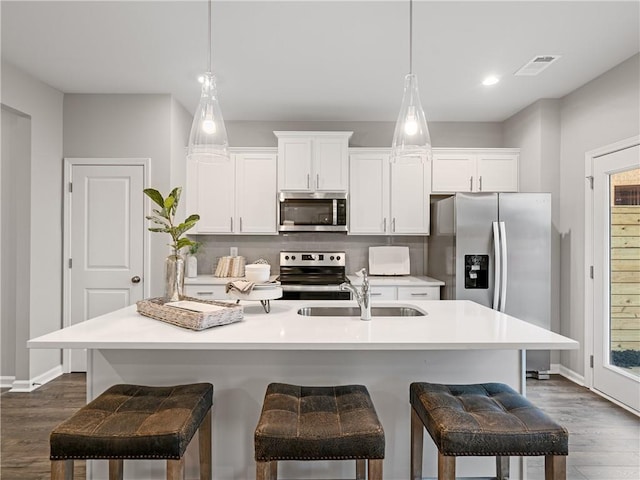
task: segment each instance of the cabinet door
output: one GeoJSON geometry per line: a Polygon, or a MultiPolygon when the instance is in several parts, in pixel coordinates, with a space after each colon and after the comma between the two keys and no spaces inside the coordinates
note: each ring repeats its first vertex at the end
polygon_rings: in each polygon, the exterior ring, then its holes
{"type": "Polygon", "coordinates": [[[278,234],[276,225],[277,219],[276,205],[277,189],[277,168],[276,155],[270,153],[264,154],[253,153],[249,154],[239,154],[235,155],[236,163],[236,224],[235,233],[248,234],[278,234]]]}
{"type": "Polygon", "coordinates": [[[234,198],[235,181],[234,168],[234,163],[231,159],[227,161],[212,163],[196,162],[190,159],[187,164],[187,210],[189,214],[194,213],[201,215],[192,232],[201,234],[206,233],[229,233],[233,232],[234,198]]]}
{"type": "Polygon", "coordinates": [[[456,154],[452,153],[441,154],[433,153],[432,193],[471,192],[477,182],[475,175],[475,159],[473,155],[465,153],[456,154]]]}
{"type": "Polygon", "coordinates": [[[391,229],[390,234],[429,234],[429,229],[430,178],[431,164],[425,159],[417,158],[402,159],[391,163],[390,173],[391,179],[390,207],[391,217],[391,229]]]}
{"type": "Polygon", "coordinates": [[[313,147],[314,151],[313,164],[314,177],[311,181],[311,185],[318,191],[347,191],[348,185],[348,140],[342,136],[337,138],[331,137],[316,137],[313,141],[313,147]]]}
{"type": "Polygon", "coordinates": [[[398,300],[440,300],[440,287],[425,287],[398,287],[397,296],[398,300]]]}
{"type": "Polygon", "coordinates": [[[311,174],[312,146],[312,139],[309,137],[294,137],[290,138],[279,138],[278,143],[278,182],[280,190],[291,191],[308,191],[313,190],[311,174]]]}
{"type": "Polygon", "coordinates": [[[477,168],[478,182],[477,191],[486,192],[518,192],[518,154],[486,154],[478,155],[477,160],[477,168]]]}
{"type": "Polygon", "coordinates": [[[396,292],[396,287],[392,286],[371,286],[370,289],[370,294],[372,302],[384,300],[396,300],[397,297],[396,292]]]}
{"type": "Polygon", "coordinates": [[[227,300],[229,297],[225,294],[225,285],[199,285],[192,284],[184,286],[184,291],[186,296],[204,299],[207,300],[227,300]]]}
{"type": "Polygon", "coordinates": [[[389,205],[389,154],[368,154],[360,153],[350,155],[349,224],[349,234],[386,234],[390,228],[389,213],[388,209],[389,205]]]}

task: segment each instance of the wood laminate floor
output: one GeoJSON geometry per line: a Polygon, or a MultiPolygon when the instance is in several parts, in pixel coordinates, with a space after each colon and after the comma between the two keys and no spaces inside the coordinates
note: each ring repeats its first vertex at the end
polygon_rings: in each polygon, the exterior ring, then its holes
{"type": "MultiPolygon", "coordinates": [[[[640,479],[640,419],[597,395],[555,374],[550,380],[527,379],[527,395],[529,399],[566,427],[570,434],[570,450],[567,480],[615,480],[640,479]]],[[[1,447],[0,452],[0,479],[5,480],[37,480],[50,478],[48,435],[55,426],[70,416],[85,403],[85,374],[74,373],[61,376],[31,393],[11,393],[4,390],[0,396],[1,447]]],[[[543,459],[529,458],[527,469],[527,480],[544,480],[543,459]]],[[[75,479],[85,479],[85,462],[76,462],[75,479]]]]}

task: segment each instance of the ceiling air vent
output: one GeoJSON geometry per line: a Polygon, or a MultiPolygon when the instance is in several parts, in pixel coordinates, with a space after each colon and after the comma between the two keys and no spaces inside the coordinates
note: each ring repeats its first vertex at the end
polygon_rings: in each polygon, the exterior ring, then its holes
{"type": "Polygon", "coordinates": [[[540,55],[535,57],[527,63],[514,73],[515,76],[534,76],[539,74],[562,56],[558,55],[540,55]]]}

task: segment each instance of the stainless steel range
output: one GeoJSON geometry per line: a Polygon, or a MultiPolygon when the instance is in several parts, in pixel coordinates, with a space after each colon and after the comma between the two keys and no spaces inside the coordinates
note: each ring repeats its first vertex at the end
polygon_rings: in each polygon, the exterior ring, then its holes
{"type": "Polygon", "coordinates": [[[285,251],[280,253],[280,275],[279,279],[283,289],[283,299],[294,300],[327,300],[350,299],[350,293],[346,291],[341,291],[339,285],[347,280],[345,265],[345,252],[333,252],[285,251]]]}

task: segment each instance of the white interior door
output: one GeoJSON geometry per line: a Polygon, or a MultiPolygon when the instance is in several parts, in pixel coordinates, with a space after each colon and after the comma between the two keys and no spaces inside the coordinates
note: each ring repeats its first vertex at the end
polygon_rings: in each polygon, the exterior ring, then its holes
{"type": "Polygon", "coordinates": [[[640,145],[613,152],[593,159],[594,195],[593,211],[594,285],[594,340],[593,385],[595,389],[635,410],[640,412],[640,145]]]}
{"type": "MultiPolygon", "coordinates": [[[[71,165],[70,179],[72,186],[69,196],[69,253],[68,266],[69,310],[68,323],[72,325],[132,304],[143,298],[144,246],[144,165],[71,165]]],[[[69,365],[71,371],[86,371],[86,351],[71,351],[69,365]]]]}

